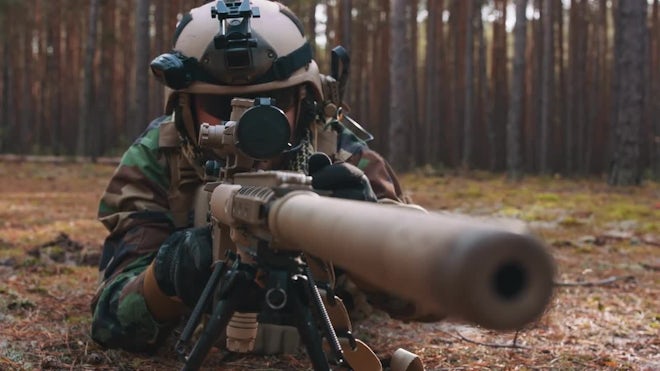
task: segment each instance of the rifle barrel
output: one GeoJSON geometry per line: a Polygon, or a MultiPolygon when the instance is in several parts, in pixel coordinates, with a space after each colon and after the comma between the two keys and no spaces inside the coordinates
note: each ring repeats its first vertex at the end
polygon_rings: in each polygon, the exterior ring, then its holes
{"type": "Polygon", "coordinates": [[[401,298],[411,300],[420,311],[436,317],[457,316],[487,328],[502,330],[518,329],[540,317],[551,299],[554,270],[554,262],[544,243],[530,232],[524,223],[515,221],[485,220],[464,216],[427,213],[405,207],[339,199],[321,196],[310,191],[295,191],[273,201],[268,208],[267,224],[277,248],[301,251],[332,262],[358,279],[401,298]]]}

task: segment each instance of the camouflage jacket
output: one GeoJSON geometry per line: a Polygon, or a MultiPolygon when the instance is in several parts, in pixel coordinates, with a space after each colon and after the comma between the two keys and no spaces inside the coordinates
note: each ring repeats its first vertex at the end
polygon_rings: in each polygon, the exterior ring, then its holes
{"type": "MultiPolygon", "coordinates": [[[[133,351],[154,351],[176,324],[157,322],[147,309],[142,290],[145,270],[154,258],[156,252],[167,237],[176,230],[192,226],[192,213],[193,197],[201,182],[201,166],[191,163],[183,153],[182,143],[171,116],[165,116],[154,120],[124,154],[110,181],[100,201],[98,216],[100,220],[110,232],[105,241],[100,265],[101,281],[91,305],[93,316],[91,335],[94,340],[107,347],[118,347],[133,351]]],[[[365,143],[346,130],[339,137],[340,153],[351,163],[362,169],[367,176],[378,198],[402,200],[401,188],[395,174],[381,156],[369,149],[365,143]]]]}

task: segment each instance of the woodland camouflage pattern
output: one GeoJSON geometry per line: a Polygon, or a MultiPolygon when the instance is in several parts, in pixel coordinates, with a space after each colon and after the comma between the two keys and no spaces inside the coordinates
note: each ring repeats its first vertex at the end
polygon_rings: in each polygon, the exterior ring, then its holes
{"type": "MultiPolygon", "coordinates": [[[[171,116],[164,116],[155,120],[124,154],[101,199],[98,214],[99,219],[110,232],[105,241],[100,266],[100,283],[91,305],[93,316],[91,334],[93,339],[104,346],[142,352],[155,351],[177,323],[160,323],[154,319],[148,310],[142,292],[144,272],[151,262],[162,243],[177,229],[191,227],[193,211],[191,207],[195,190],[201,185],[202,164],[191,164],[182,153],[184,148],[171,116]]],[[[365,172],[378,199],[403,201],[401,187],[393,171],[380,155],[369,149],[366,144],[349,131],[345,129],[339,136],[340,150],[337,157],[357,166],[365,172]]]]}

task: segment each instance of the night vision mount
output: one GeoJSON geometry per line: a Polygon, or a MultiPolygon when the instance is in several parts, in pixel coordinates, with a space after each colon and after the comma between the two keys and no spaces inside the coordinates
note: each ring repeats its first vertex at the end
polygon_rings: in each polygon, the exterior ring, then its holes
{"type": "Polygon", "coordinates": [[[228,68],[244,68],[252,65],[250,49],[257,46],[257,41],[252,36],[250,25],[250,18],[260,18],[259,8],[250,6],[249,0],[226,2],[221,0],[217,2],[216,6],[211,8],[211,14],[212,18],[217,18],[220,23],[220,31],[214,38],[214,45],[216,49],[222,49],[226,50],[226,60],[228,68]]]}

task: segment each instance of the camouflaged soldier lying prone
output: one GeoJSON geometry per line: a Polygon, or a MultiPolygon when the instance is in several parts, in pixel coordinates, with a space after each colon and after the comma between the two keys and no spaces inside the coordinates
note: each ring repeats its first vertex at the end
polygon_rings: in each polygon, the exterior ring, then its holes
{"type": "MultiPolygon", "coordinates": [[[[350,130],[337,124],[337,80],[320,74],[300,22],[290,10],[277,2],[254,0],[250,4],[258,9],[260,16],[249,19],[250,40],[247,54],[233,51],[231,45],[216,45],[213,40],[220,32],[219,22],[211,14],[215,2],[193,9],[182,18],[175,30],[173,51],[157,58],[152,64],[152,71],[170,90],[165,116],[155,119],[124,154],[102,197],[99,208],[99,218],[110,232],[105,242],[100,266],[101,282],[92,303],[93,319],[91,331],[93,339],[104,346],[142,352],[155,350],[196,302],[211,272],[212,258],[209,228],[192,226],[195,193],[205,180],[204,162],[217,156],[211,151],[197,146],[201,123],[216,124],[229,120],[231,98],[270,97],[286,116],[291,128],[291,148],[272,159],[254,161],[253,169],[280,169],[307,173],[308,158],[315,152],[325,152],[334,162],[312,174],[315,189],[332,191],[333,196],[368,201],[404,202],[401,188],[395,174],[383,158],[372,150],[350,130]]],[[[381,293],[372,293],[373,304],[399,317],[413,318],[415,314],[399,301],[381,293]]],[[[275,348],[281,350],[289,345],[284,344],[275,348]]]]}

